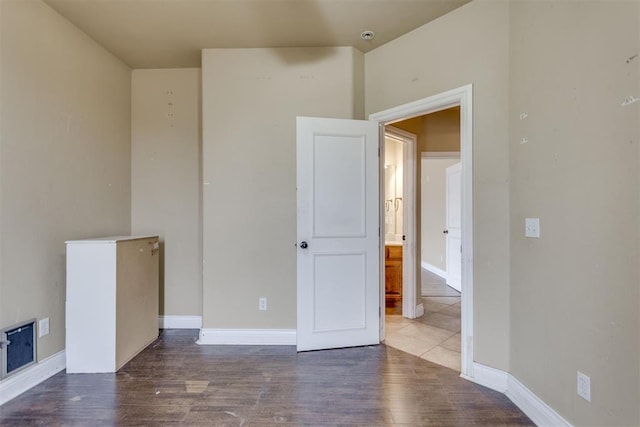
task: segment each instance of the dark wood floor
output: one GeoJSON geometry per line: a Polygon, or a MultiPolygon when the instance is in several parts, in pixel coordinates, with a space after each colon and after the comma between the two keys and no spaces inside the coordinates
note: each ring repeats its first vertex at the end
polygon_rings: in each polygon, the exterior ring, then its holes
{"type": "Polygon", "coordinates": [[[426,425],[443,426],[500,425],[532,425],[530,420],[503,395],[461,379],[456,372],[383,345],[297,354],[292,346],[197,346],[197,330],[165,330],[160,338],[116,374],[58,374],[22,395],[0,407],[0,426],[42,426],[180,425],[255,426],[283,425],[338,426],[426,425]]]}

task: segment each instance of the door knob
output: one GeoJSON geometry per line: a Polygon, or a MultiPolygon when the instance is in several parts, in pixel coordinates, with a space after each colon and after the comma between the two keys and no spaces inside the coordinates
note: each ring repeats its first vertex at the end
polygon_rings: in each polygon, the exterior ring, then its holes
{"type": "Polygon", "coordinates": [[[305,249],[308,247],[308,243],[306,241],[302,241],[300,244],[300,248],[305,249]]]}
{"type": "Polygon", "coordinates": [[[448,234],[448,230],[444,230],[443,233],[444,234],[448,234]]]}

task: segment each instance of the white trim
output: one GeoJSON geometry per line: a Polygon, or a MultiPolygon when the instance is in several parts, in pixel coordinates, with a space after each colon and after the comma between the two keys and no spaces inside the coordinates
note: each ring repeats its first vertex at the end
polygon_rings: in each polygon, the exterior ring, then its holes
{"type": "Polygon", "coordinates": [[[202,328],[202,316],[184,315],[160,315],[158,321],[160,329],[198,329],[202,328]]]}
{"type": "Polygon", "coordinates": [[[454,89],[426,98],[369,115],[369,120],[377,121],[384,124],[424,115],[460,105],[460,152],[462,167],[462,290],[461,300],[462,310],[461,316],[462,320],[461,329],[462,342],[461,351],[461,370],[463,375],[469,378],[473,378],[473,288],[473,168],[473,120],[472,116],[473,100],[473,87],[471,84],[454,89]]]}
{"type": "Polygon", "coordinates": [[[421,152],[421,158],[424,159],[428,158],[433,159],[460,159],[460,152],[456,151],[452,152],[439,152],[427,151],[425,152],[421,152]]]}
{"type": "Polygon", "coordinates": [[[385,136],[403,143],[409,140],[416,142],[418,137],[414,134],[392,126],[393,125],[386,125],[385,128],[385,136]]]}
{"type": "Polygon", "coordinates": [[[200,332],[197,344],[204,345],[296,345],[296,329],[210,329],[202,328],[200,332]]]}
{"type": "Polygon", "coordinates": [[[418,318],[424,315],[424,307],[423,303],[420,303],[416,305],[415,310],[416,318],[418,318]]]}
{"type": "Polygon", "coordinates": [[[503,393],[537,425],[542,426],[570,426],[572,425],[512,375],[501,370],[497,369],[474,362],[474,371],[475,377],[471,378],[461,375],[464,378],[496,391],[503,393]]]}
{"type": "Polygon", "coordinates": [[[33,387],[48,379],[52,376],[65,369],[66,365],[66,358],[65,351],[63,350],[31,366],[16,374],[11,376],[0,382],[0,406],[33,387]]]}
{"type": "Polygon", "coordinates": [[[384,166],[385,154],[385,125],[379,122],[379,166],[378,187],[382,197],[380,196],[378,217],[379,235],[379,297],[380,301],[379,306],[379,341],[382,342],[385,340],[386,332],[386,326],[385,305],[386,301],[385,294],[385,257],[384,232],[380,237],[381,231],[384,231],[385,217],[384,197],[385,179],[385,170],[384,166]]]}
{"type": "Polygon", "coordinates": [[[505,395],[517,406],[537,425],[542,426],[571,426],[571,424],[514,377],[509,374],[508,383],[508,388],[505,395]]]}
{"type": "Polygon", "coordinates": [[[431,272],[446,280],[447,275],[446,271],[443,270],[431,264],[424,261],[423,262],[422,260],[421,265],[422,268],[431,272]]]}
{"type": "Polygon", "coordinates": [[[464,341],[461,347],[462,359],[462,371],[469,375],[473,376],[474,349],[473,339],[474,335],[474,296],[473,289],[474,283],[473,268],[473,174],[473,117],[472,110],[473,106],[472,91],[472,86],[468,85],[459,93],[461,121],[460,127],[462,172],[461,170],[462,190],[462,228],[461,232],[462,252],[462,271],[461,286],[462,290],[461,301],[462,310],[461,319],[461,336],[464,341]]]}
{"type": "Polygon", "coordinates": [[[471,91],[472,84],[464,86],[409,103],[398,106],[376,113],[369,115],[369,120],[377,121],[392,124],[395,122],[440,111],[460,105],[461,96],[466,90],[471,91]]]}
{"type": "Polygon", "coordinates": [[[416,313],[417,296],[416,291],[416,219],[416,165],[417,135],[391,126],[385,126],[385,138],[389,138],[402,143],[403,155],[403,231],[405,238],[403,243],[402,282],[402,317],[413,319],[420,316],[416,313]]]}
{"type": "Polygon", "coordinates": [[[497,369],[478,363],[474,363],[474,378],[471,379],[464,376],[462,377],[501,393],[506,393],[508,385],[508,380],[509,374],[501,370],[497,369]]]}

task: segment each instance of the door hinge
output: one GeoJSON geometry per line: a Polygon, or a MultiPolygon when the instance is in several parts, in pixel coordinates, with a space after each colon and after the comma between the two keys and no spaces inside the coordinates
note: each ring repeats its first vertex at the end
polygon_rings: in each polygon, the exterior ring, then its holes
{"type": "Polygon", "coordinates": [[[380,149],[378,146],[378,157],[380,157],[380,149]]]}

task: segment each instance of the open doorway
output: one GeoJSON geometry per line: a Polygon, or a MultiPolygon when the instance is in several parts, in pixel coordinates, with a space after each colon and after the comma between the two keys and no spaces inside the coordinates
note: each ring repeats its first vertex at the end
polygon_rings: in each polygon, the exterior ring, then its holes
{"type": "MultiPolygon", "coordinates": [[[[399,316],[387,323],[383,329],[387,343],[394,340],[393,335],[403,328],[404,338],[420,337],[423,341],[405,345],[404,350],[437,363],[443,354],[451,357],[451,350],[458,353],[456,364],[440,363],[458,370],[464,377],[473,377],[473,299],[472,238],[471,121],[471,86],[466,86],[436,96],[371,115],[370,118],[418,135],[415,166],[416,174],[420,181],[432,176],[422,174],[422,152],[428,159],[431,152],[446,153],[459,153],[460,160],[452,159],[460,163],[457,177],[460,187],[458,206],[461,210],[458,246],[460,273],[459,285],[462,293],[457,295],[427,296],[428,301],[424,301],[422,287],[425,272],[441,279],[445,289],[451,289],[446,285],[447,275],[447,250],[435,259],[441,259],[439,275],[425,268],[424,251],[421,242],[430,236],[423,236],[420,208],[415,208],[416,225],[415,278],[414,282],[415,312],[420,318],[412,321],[405,316],[399,316]],[[456,129],[455,146],[425,146],[420,137],[424,134],[424,120],[444,115],[455,117],[456,129]],[[406,322],[417,322],[421,320],[435,321],[438,325],[426,323],[409,327],[406,322]]],[[[434,240],[446,240],[447,228],[440,225],[439,236],[431,236],[434,240]]],[[[422,182],[417,182],[416,206],[421,206],[422,182]]],[[[444,129],[432,124],[432,130],[444,137],[444,129]]],[[[389,205],[389,210],[396,210],[393,201],[389,205]]],[[[383,217],[386,227],[387,219],[383,217]]]]}
{"type": "MultiPolygon", "coordinates": [[[[422,151],[421,156],[420,178],[421,196],[420,208],[421,250],[420,260],[421,266],[421,293],[423,297],[459,296],[461,291],[461,237],[461,208],[460,204],[461,194],[460,177],[461,169],[459,151],[422,151]]],[[[442,119],[450,127],[453,134],[459,128],[455,121],[456,110],[452,109],[442,111],[426,117],[431,117],[433,122],[442,119]],[[440,113],[452,115],[451,119],[440,113]]]]}
{"type": "Polygon", "coordinates": [[[383,174],[382,178],[383,182],[384,204],[382,219],[384,234],[384,271],[385,293],[385,311],[399,314],[407,318],[415,318],[422,314],[416,303],[416,266],[416,217],[415,213],[416,185],[415,161],[417,149],[417,135],[391,126],[385,126],[383,174]]]}
{"type": "Polygon", "coordinates": [[[403,215],[410,218],[409,212],[403,212],[403,201],[413,196],[405,191],[403,177],[402,141],[385,134],[385,294],[387,330],[385,341],[389,345],[435,363],[460,371],[461,359],[460,226],[460,108],[456,107],[394,123],[394,127],[416,135],[418,143],[416,147],[420,165],[416,170],[419,195],[413,209],[420,232],[416,239],[419,250],[414,254],[402,257],[402,250],[409,242],[403,238],[403,215]],[[398,300],[402,298],[402,265],[418,263],[420,267],[416,282],[418,293],[415,299],[421,307],[419,316],[407,316],[398,300]]]}

